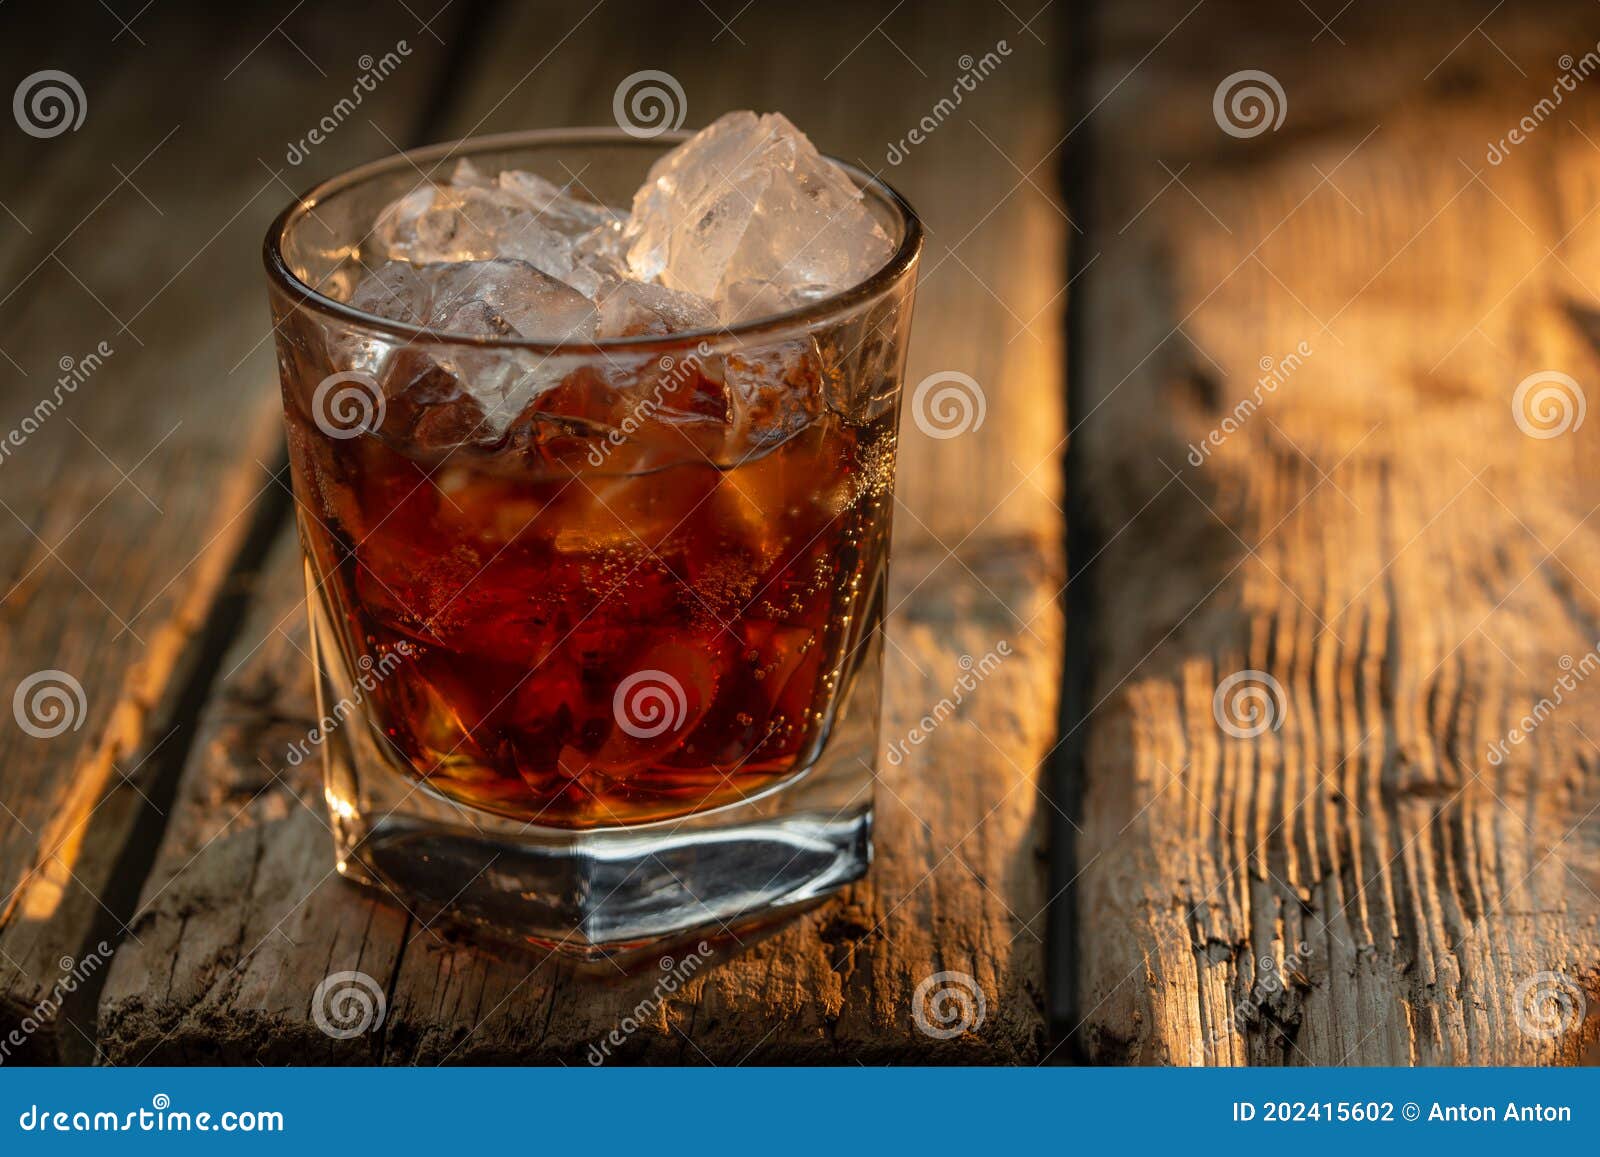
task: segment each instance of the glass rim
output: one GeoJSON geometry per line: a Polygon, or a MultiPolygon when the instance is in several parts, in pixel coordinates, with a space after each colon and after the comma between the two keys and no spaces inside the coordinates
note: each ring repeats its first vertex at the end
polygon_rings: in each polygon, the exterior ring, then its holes
{"type": "Polygon", "coordinates": [[[849,175],[865,195],[876,196],[901,218],[904,234],[891,258],[861,282],[794,309],[731,325],[687,330],[669,334],[563,341],[449,333],[375,315],[328,296],[299,278],[283,257],[283,242],[293,224],[314,210],[322,200],[385,173],[408,166],[418,170],[454,156],[542,146],[611,144],[645,146],[678,144],[693,135],[685,129],[641,137],[616,127],[578,127],[531,130],[467,137],[390,154],[339,173],[316,184],[296,198],[274,218],[263,243],[263,258],[270,281],[306,308],[406,340],[407,344],[515,350],[546,355],[594,355],[612,351],[649,354],[704,343],[742,342],[752,338],[770,338],[798,328],[803,329],[886,294],[913,270],[925,238],[922,222],[907,200],[888,182],[838,158],[826,155],[849,175]]]}

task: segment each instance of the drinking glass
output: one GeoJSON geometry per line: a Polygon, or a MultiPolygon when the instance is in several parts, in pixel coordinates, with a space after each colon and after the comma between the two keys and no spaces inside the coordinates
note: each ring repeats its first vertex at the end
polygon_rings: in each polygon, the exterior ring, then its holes
{"type": "Polygon", "coordinates": [[[861,876],[869,866],[880,709],[881,643],[899,404],[921,229],[905,201],[885,184],[845,165],[895,249],[887,264],[858,285],[784,314],[712,330],[569,342],[445,335],[351,307],[353,288],[376,264],[369,238],[382,208],[468,157],[482,173],[528,170],[600,203],[626,205],[653,161],[683,138],[576,129],[488,137],[412,151],[330,179],[288,207],[270,229],[265,248],[313,645],[320,749],[340,873],[389,888],[417,911],[448,913],[497,934],[589,960],[649,953],[686,938],[723,933],[803,908],[861,876]]]}

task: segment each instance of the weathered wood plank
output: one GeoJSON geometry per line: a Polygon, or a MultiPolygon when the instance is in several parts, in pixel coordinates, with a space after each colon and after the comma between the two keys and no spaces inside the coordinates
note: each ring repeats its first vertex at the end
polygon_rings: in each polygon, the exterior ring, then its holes
{"type": "MultiPolygon", "coordinates": [[[[925,214],[930,231],[909,381],[943,369],[973,374],[987,393],[987,420],[965,436],[941,441],[904,422],[890,632],[886,738],[902,738],[957,682],[962,654],[980,657],[1004,643],[1015,653],[913,757],[880,777],[877,864],[864,884],[737,955],[721,953],[680,991],[651,1006],[616,1058],[705,1063],[919,1059],[1028,1060],[1043,1048],[1044,865],[1037,766],[1054,733],[1062,624],[1054,598],[1061,574],[1059,492],[1061,255],[1065,222],[1048,196],[1020,181],[1001,149],[1026,169],[1060,133],[1051,76],[1057,31],[1048,15],[1026,32],[1000,10],[903,8],[875,33],[877,14],[826,5],[802,23],[753,7],[726,29],[693,6],[653,18],[619,6],[540,13],[513,11],[491,32],[451,125],[462,133],[609,120],[615,86],[640,68],[668,68],[684,83],[691,126],[732,108],[779,106],[826,148],[880,170],[885,151],[955,83],[961,53],[983,54],[1005,38],[1012,53],[939,131],[890,174],[925,214]],[[946,969],[970,973],[985,990],[986,1021],[952,1041],[932,1041],[913,1027],[912,994],[925,977],[946,969]]],[[[269,567],[256,613],[239,638],[241,665],[214,702],[134,929],[143,943],[122,948],[101,1009],[111,1060],[373,1060],[407,1063],[587,1060],[589,1048],[650,996],[657,977],[596,978],[548,961],[474,945],[332,877],[316,787],[305,769],[284,769],[284,748],[312,722],[302,623],[287,591],[298,581],[288,546],[269,567]],[[307,1019],[314,988],[330,971],[365,970],[386,989],[389,1013],[381,1034],[333,1043],[307,1019]]]]}
{"type": "Polygon", "coordinates": [[[268,473],[281,444],[256,247],[269,216],[306,177],[284,160],[289,144],[352,89],[363,52],[381,56],[404,38],[410,54],[314,152],[316,165],[332,168],[371,151],[381,135],[411,132],[443,51],[402,9],[372,3],[337,16],[311,7],[272,31],[281,14],[219,15],[214,27],[159,5],[122,26],[110,11],[55,5],[7,5],[1,46],[13,81],[47,65],[72,73],[88,102],[81,128],[46,140],[28,137],[8,121],[0,193],[0,436],[8,437],[0,477],[0,555],[5,559],[0,612],[0,691],[7,702],[33,674],[65,689],[74,725],[43,739],[7,721],[0,740],[0,1031],[43,1019],[19,1056],[92,1055],[93,984],[81,990],[89,1006],[35,1016],[61,977],[61,962],[104,936],[118,942],[151,852],[146,829],[159,829],[199,687],[220,652],[204,635],[265,494],[271,517],[282,516],[268,473]]]}
{"type": "Polygon", "coordinates": [[[1561,57],[1595,50],[1592,6],[1547,5],[1489,17],[1470,4],[1349,10],[1328,33],[1300,10],[1247,18],[1240,5],[1101,6],[1094,78],[1088,252],[1097,256],[1080,285],[1074,437],[1078,508],[1102,550],[1091,571],[1096,674],[1082,710],[1088,735],[1080,864],[1079,1044],[1092,1061],[1209,1064],[1578,1062],[1600,1028],[1600,699],[1583,680],[1600,662],[1597,424],[1542,438],[1519,430],[1557,424],[1514,400],[1529,375],[1570,374],[1569,407],[1600,382],[1593,259],[1600,250],[1600,91],[1583,84],[1499,166],[1485,155],[1556,83],[1561,57]],[[1288,104],[1281,128],[1243,139],[1220,130],[1212,94],[1233,71],[1270,71],[1288,104]],[[1220,686],[1248,670],[1273,724],[1259,727],[1220,686]],[[1523,743],[1506,740],[1535,709],[1542,719],[1523,743]]]}

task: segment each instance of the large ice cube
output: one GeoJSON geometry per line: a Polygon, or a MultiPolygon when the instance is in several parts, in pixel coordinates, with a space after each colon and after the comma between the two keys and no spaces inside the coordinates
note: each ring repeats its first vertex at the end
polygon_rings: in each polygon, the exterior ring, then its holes
{"type": "Polygon", "coordinates": [[[656,162],[635,198],[626,232],[628,264],[635,278],[718,301],[723,321],[745,320],[812,301],[859,282],[883,264],[893,252],[890,240],[873,218],[854,183],[781,114],[729,113],[656,162]]]}
{"type": "Polygon", "coordinates": [[[778,345],[731,352],[724,360],[724,376],[733,413],[734,456],[748,448],[779,442],[817,420],[823,405],[821,362],[813,339],[805,338],[778,345]]]}
{"type": "Polygon", "coordinates": [[[585,340],[593,337],[596,319],[594,305],[578,291],[528,262],[517,260],[495,260],[422,267],[418,272],[432,279],[434,307],[438,323],[447,329],[445,311],[458,311],[468,303],[480,303],[493,315],[488,328],[470,331],[541,340],[585,340]]]}
{"type": "Polygon", "coordinates": [[[574,289],[523,260],[498,259],[413,266],[405,262],[387,262],[356,287],[350,304],[385,317],[447,332],[552,341],[590,339],[595,335],[596,313],[593,303],[574,289]]]}
{"type": "Polygon", "coordinates": [[[502,192],[526,205],[546,224],[571,237],[577,237],[592,230],[612,225],[621,221],[622,215],[610,208],[573,197],[566,190],[535,174],[507,169],[497,176],[496,185],[502,192]]]}
{"type": "Polygon", "coordinates": [[[429,323],[432,296],[430,283],[415,267],[404,261],[388,261],[364,276],[355,286],[348,303],[356,308],[382,317],[421,326],[429,323]]]}
{"type": "Polygon", "coordinates": [[[416,190],[383,211],[375,227],[374,240],[380,256],[420,264],[512,258],[526,261],[558,279],[571,273],[574,261],[572,241],[549,225],[519,200],[496,189],[473,186],[427,187],[416,190]]]}
{"type": "MultiPolygon", "coordinates": [[[[498,259],[479,262],[439,263],[414,267],[404,262],[385,263],[357,287],[349,303],[368,312],[447,333],[552,341],[592,339],[598,316],[592,303],[577,291],[523,261],[498,259]]],[[[492,440],[501,434],[532,397],[551,387],[572,369],[571,359],[548,358],[530,351],[476,348],[461,345],[417,351],[424,363],[406,374],[404,381],[431,382],[441,373],[475,404],[473,436],[492,440]]],[[[352,367],[383,373],[394,352],[363,340],[348,355],[352,367]]],[[[418,405],[434,399],[417,397],[418,405]]]]}
{"type": "Polygon", "coordinates": [[[655,284],[624,280],[615,285],[601,300],[597,336],[608,337],[670,334],[690,330],[714,327],[719,319],[713,302],[692,294],[677,291],[655,284]]]}
{"type": "Polygon", "coordinates": [[[621,230],[621,215],[614,210],[582,200],[535,174],[507,170],[490,180],[467,160],[462,160],[448,186],[424,185],[384,209],[375,224],[373,238],[378,256],[419,264],[511,258],[527,261],[545,273],[583,288],[595,279],[581,268],[616,243],[607,240],[621,230]]]}

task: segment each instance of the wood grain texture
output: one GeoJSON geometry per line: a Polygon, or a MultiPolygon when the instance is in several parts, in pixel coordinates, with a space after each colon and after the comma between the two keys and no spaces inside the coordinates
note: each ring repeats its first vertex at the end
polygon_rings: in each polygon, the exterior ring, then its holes
{"type": "Polygon", "coordinates": [[[212,28],[181,12],[156,8],[125,29],[108,9],[85,15],[65,6],[7,7],[6,75],[19,78],[40,66],[40,44],[51,44],[51,63],[79,77],[88,105],[79,131],[37,141],[8,126],[0,213],[0,433],[10,432],[0,483],[0,556],[4,556],[0,684],[6,701],[36,671],[62,671],[83,689],[76,727],[42,739],[6,722],[0,743],[0,1030],[43,1019],[19,1054],[44,1059],[93,1056],[93,1004],[42,1018],[33,1014],[61,977],[63,960],[104,936],[120,941],[149,851],[136,846],[165,821],[158,800],[173,778],[170,760],[185,747],[184,718],[215,654],[203,636],[263,496],[278,493],[267,476],[281,444],[258,258],[259,239],[273,212],[306,177],[285,162],[290,131],[329,112],[330,93],[349,94],[360,54],[412,36],[410,58],[317,153],[316,163],[336,167],[371,151],[383,132],[407,134],[441,59],[415,21],[363,3],[335,19],[310,11],[272,31],[282,13],[243,13],[212,28]],[[333,79],[308,85],[309,57],[333,79]]]}
{"type": "Polygon", "coordinates": [[[1082,933],[1077,1040],[1089,1060],[1118,1063],[1243,1064],[1591,1063],[1600,1014],[1600,620],[1600,485],[1594,417],[1554,437],[1529,437],[1514,418],[1514,390],[1529,375],[1559,370],[1597,401],[1600,221],[1600,90],[1581,85],[1498,166],[1485,155],[1553,86],[1565,55],[1595,50],[1593,6],[1547,5],[1484,19],[1480,5],[1352,9],[1328,31],[1301,10],[1251,20],[1239,5],[1101,6],[1093,94],[1088,252],[1097,255],[1074,300],[1083,313],[1073,447],[1085,486],[1078,505],[1103,549],[1092,570],[1095,615],[1078,891],[1082,933]],[[1221,132],[1211,102],[1222,78],[1246,67],[1271,71],[1288,102],[1282,127],[1245,139],[1221,132]],[[1218,685],[1238,671],[1264,672],[1282,692],[1258,736],[1230,735],[1213,712],[1218,685]]]}
{"type": "Polygon", "coordinates": [[[654,1003],[655,976],[595,977],[546,959],[494,951],[411,917],[396,898],[359,891],[333,876],[317,785],[308,770],[284,767],[286,744],[304,735],[313,715],[293,546],[279,546],[205,720],[154,870],[102,998],[103,1045],[110,1061],[585,1062],[590,1045],[631,1017],[641,1022],[614,1056],[623,1061],[706,1063],[924,1060],[1027,1061],[1043,1052],[1044,832],[1037,769],[1054,736],[1062,645],[1059,484],[1061,254],[1067,225],[1042,176],[1018,178],[1058,136],[1052,17],[1033,24],[1036,40],[1000,10],[909,6],[874,31],[877,15],[839,4],[799,21],[754,7],[727,28],[692,7],[641,13],[635,5],[504,10],[473,62],[446,134],[609,121],[615,86],[637,69],[667,68],[685,85],[690,126],[737,107],[781,108],[828,150],[883,170],[886,147],[951,91],[963,53],[982,55],[1007,38],[1012,55],[932,138],[887,174],[921,210],[930,229],[908,381],[942,369],[972,374],[986,389],[987,419],[967,435],[942,441],[904,422],[889,631],[886,739],[902,737],[957,683],[962,655],[981,656],[1005,642],[1014,653],[911,758],[879,778],[877,860],[866,882],[739,953],[722,951],[679,992],[654,1003]],[[327,973],[360,968],[384,985],[389,1011],[381,1033],[334,1043],[309,1021],[312,991],[327,973]],[[924,978],[945,969],[970,973],[986,992],[986,1020],[970,1034],[938,1042],[915,1030],[911,997],[924,978]]]}

